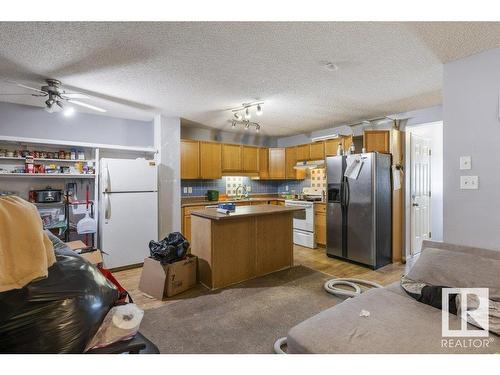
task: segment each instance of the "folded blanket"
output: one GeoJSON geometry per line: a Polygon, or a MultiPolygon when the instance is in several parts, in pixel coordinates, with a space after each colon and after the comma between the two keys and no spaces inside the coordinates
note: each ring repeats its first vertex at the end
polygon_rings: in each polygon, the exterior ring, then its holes
{"type": "Polygon", "coordinates": [[[16,196],[0,196],[0,292],[21,288],[35,279],[47,276],[49,267],[55,262],[55,257],[52,244],[45,232],[38,211],[34,205],[16,196]]]}

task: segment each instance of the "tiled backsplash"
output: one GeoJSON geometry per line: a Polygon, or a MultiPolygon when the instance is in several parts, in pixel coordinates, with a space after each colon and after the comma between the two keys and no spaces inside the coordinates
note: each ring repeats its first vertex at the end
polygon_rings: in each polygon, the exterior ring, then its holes
{"type": "Polygon", "coordinates": [[[231,184],[231,191],[233,183],[248,185],[250,185],[251,189],[250,194],[276,194],[287,191],[291,193],[293,191],[297,193],[302,191],[302,188],[311,186],[311,181],[309,178],[300,181],[294,180],[277,181],[267,180],[253,180],[248,177],[240,177],[236,180],[232,182],[233,176],[215,180],[181,180],[181,193],[183,197],[205,196],[207,190],[217,190],[221,193],[226,193],[227,184],[231,184]],[[184,192],[184,188],[188,188],[192,187],[192,193],[190,194],[184,192]]]}

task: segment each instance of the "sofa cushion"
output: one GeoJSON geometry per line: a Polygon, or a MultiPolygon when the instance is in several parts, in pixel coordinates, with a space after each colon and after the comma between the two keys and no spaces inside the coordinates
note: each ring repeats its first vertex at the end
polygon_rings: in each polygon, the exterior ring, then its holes
{"type": "MultiPolygon", "coordinates": [[[[442,347],[441,322],[441,310],[425,305],[405,296],[381,288],[369,290],[358,297],[351,298],[304,321],[291,329],[287,337],[288,353],[498,353],[500,349],[500,337],[490,333],[492,341],[480,348],[450,347],[442,347]],[[371,312],[368,317],[359,316],[362,309],[371,312]]],[[[457,326],[461,323],[455,315],[449,315],[450,326],[457,326]]],[[[469,329],[475,328],[469,325],[469,329]]]]}
{"type": "Polygon", "coordinates": [[[438,286],[478,288],[489,288],[490,299],[500,299],[500,260],[462,252],[431,248],[426,248],[420,255],[417,261],[406,276],[415,281],[438,286]]]}

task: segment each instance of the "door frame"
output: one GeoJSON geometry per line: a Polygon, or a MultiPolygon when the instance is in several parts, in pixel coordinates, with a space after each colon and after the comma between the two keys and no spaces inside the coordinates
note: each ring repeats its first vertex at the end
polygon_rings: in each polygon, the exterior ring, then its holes
{"type": "MultiPolygon", "coordinates": [[[[411,242],[411,208],[410,179],[411,175],[410,171],[411,165],[411,152],[410,135],[413,129],[416,129],[422,126],[430,126],[434,125],[439,126],[444,126],[443,121],[434,121],[432,122],[417,124],[405,127],[405,149],[404,153],[405,157],[404,164],[404,181],[405,197],[404,214],[405,220],[404,253],[403,261],[413,258],[410,250],[411,242]]],[[[431,213],[431,229],[432,227],[432,211],[431,213]]],[[[432,168],[432,160],[431,164],[430,168],[432,168]]],[[[429,205],[433,204],[429,201],[429,205]]]]}
{"type": "MultiPolygon", "coordinates": [[[[410,131],[409,133],[410,141],[410,151],[408,159],[409,159],[410,168],[408,170],[408,178],[410,182],[408,193],[410,197],[410,202],[408,215],[410,219],[410,237],[408,247],[409,245],[409,256],[414,256],[421,252],[412,253],[412,244],[413,238],[412,227],[416,224],[411,222],[412,218],[412,211],[413,203],[411,187],[411,180],[412,154],[411,150],[412,142],[412,137],[420,138],[423,141],[428,142],[429,149],[431,152],[429,155],[429,171],[428,169],[429,187],[431,194],[432,192],[432,149],[430,146],[433,140],[422,136],[418,134],[415,134],[410,131]]],[[[431,196],[429,196],[427,204],[428,210],[428,221],[429,233],[431,232],[432,224],[432,209],[431,196]]]]}

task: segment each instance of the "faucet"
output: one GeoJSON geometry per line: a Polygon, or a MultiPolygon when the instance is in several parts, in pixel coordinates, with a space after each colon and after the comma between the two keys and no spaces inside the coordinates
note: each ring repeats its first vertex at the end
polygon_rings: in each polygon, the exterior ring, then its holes
{"type": "Polygon", "coordinates": [[[238,200],[243,198],[243,194],[246,197],[248,197],[248,193],[245,185],[240,184],[236,189],[236,199],[238,199],[238,200]],[[241,195],[239,192],[241,188],[241,195]]]}

